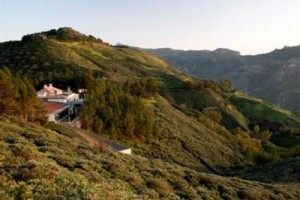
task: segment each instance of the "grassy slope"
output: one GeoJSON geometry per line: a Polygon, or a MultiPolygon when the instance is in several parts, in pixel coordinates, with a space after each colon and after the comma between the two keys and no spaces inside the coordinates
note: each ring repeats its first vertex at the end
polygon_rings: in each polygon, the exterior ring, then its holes
{"type": "Polygon", "coordinates": [[[177,197],[192,199],[217,199],[221,198],[232,199],[242,198],[255,199],[295,199],[300,198],[298,186],[294,184],[264,184],[257,182],[246,181],[236,178],[226,178],[215,175],[200,173],[193,170],[162,159],[150,159],[135,155],[129,156],[113,153],[108,150],[103,150],[92,148],[86,143],[75,138],[67,137],[33,124],[27,123],[11,117],[1,117],[0,122],[0,147],[1,151],[0,164],[0,199],[21,198],[48,199],[57,199],[59,195],[84,199],[155,199],[162,198],[173,199],[177,197]]]}
{"type": "Polygon", "coordinates": [[[97,173],[93,174],[92,167],[98,163],[91,162],[101,155],[101,151],[95,149],[91,149],[88,144],[77,139],[64,136],[36,125],[23,122],[13,118],[7,118],[5,117],[0,119],[0,147],[1,151],[0,168],[0,195],[1,199],[17,198],[22,199],[29,199],[33,197],[35,199],[51,199],[58,198],[59,195],[72,197],[99,199],[99,197],[108,198],[112,195],[118,198],[128,198],[136,196],[131,191],[128,185],[116,180],[112,180],[105,176],[97,176],[97,173]],[[80,173],[77,169],[87,169],[89,166],[89,172],[84,172],[80,173]],[[121,190],[117,194],[112,194],[114,190],[121,190]],[[88,181],[93,179],[96,181],[88,181]]]}
{"type": "Polygon", "coordinates": [[[242,113],[237,110],[235,106],[233,106],[229,100],[227,100],[221,95],[210,89],[196,89],[194,90],[180,90],[170,91],[166,92],[165,96],[171,96],[176,105],[183,105],[201,112],[208,109],[213,110],[217,110],[222,114],[223,118],[221,124],[228,128],[228,129],[232,129],[237,127],[241,127],[247,129],[248,120],[244,117],[242,113]]]}
{"type": "Polygon", "coordinates": [[[285,110],[275,105],[256,98],[243,95],[244,94],[237,93],[237,94],[232,95],[231,100],[233,103],[248,119],[252,121],[261,122],[266,121],[272,123],[284,124],[288,127],[294,129],[295,134],[296,133],[300,133],[300,117],[293,113],[287,110],[285,110]]]}
{"type": "Polygon", "coordinates": [[[0,44],[0,64],[6,65],[23,74],[33,77],[39,81],[35,84],[42,85],[46,82],[53,82],[60,87],[60,84],[69,85],[67,80],[89,69],[93,69],[109,80],[120,82],[131,81],[136,78],[152,76],[157,78],[165,92],[163,94],[174,98],[177,104],[195,101],[190,106],[202,112],[203,108],[217,105],[224,114],[224,124],[231,128],[241,126],[246,129],[246,121],[240,113],[233,107],[220,106],[226,101],[222,96],[217,94],[210,90],[188,91],[186,95],[182,89],[185,80],[192,80],[192,78],[176,70],[162,60],[144,50],[126,47],[115,47],[99,42],[58,41],[54,39],[48,39],[41,41],[34,39],[28,41],[0,44]],[[177,95],[180,91],[181,95],[177,95]]]}
{"type": "MultiPolygon", "coordinates": [[[[53,142],[56,156],[62,156],[65,150],[67,158],[50,158],[60,165],[66,167],[72,171],[82,171],[89,181],[93,179],[91,173],[101,179],[104,174],[106,178],[116,178],[121,181],[129,182],[130,186],[125,182],[121,182],[120,188],[126,192],[145,194],[157,199],[157,195],[164,196],[174,193],[182,197],[188,194],[190,199],[195,196],[208,195],[218,198],[222,192],[222,184],[229,188],[227,192],[232,192],[230,197],[235,198],[239,195],[245,195],[242,188],[247,188],[249,195],[258,189],[257,195],[267,195],[269,198],[274,186],[263,186],[258,183],[251,183],[234,179],[228,179],[217,176],[198,174],[199,171],[221,173],[223,168],[233,167],[238,163],[242,162],[243,158],[237,147],[215,130],[205,128],[202,123],[176,109],[162,97],[157,97],[155,109],[160,122],[161,130],[160,134],[145,142],[133,142],[128,146],[135,146],[133,150],[143,157],[135,156],[130,158],[105,152],[105,154],[114,156],[103,156],[101,151],[88,148],[87,152],[79,150],[76,142],[70,146],[61,143],[53,142]],[[95,160],[89,165],[88,173],[76,164],[76,160],[85,159],[87,154],[95,160]],[[197,177],[195,182],[188,184],[185,176],[189,176],[191,172],[193,178],[197,177]],[[205,183],[199,181],[204,176],[205,183]],[[173,181],[178,179],[178,183],[173,181]]],[[[247,114],[247,106],[237,107],[241,112],[225,97],[209,89],[185,91],[179,90],[183,85],[183,80],[192,80],[192,78],[180,73],[158,58],[146,52],[137,49],[121,47],[113,47],[103,43],[79,42],[64,42],[51,39],[44,41],[33,41],[0,44],[0,64],[5,64],[25,74],[39,77],[41,81],[48,80],[56,76],[64,77],[64,69],[70,69],[75,75],[88,68],[94,69],[109,80],[121,82],[147,76],[153,76],[158,78],[161,84],[164,96],[172,99],[176,106],[187,103],[189,107],[198,111],[208,107],[216,107],[222,111],[224,123],[238,125],[245,128],[251,116],[247,114]]],[[[46,141],[53,136],[53,133],[44,137],[46,141]]],[[[296,187],[292,186],[293,191],[298,191],[296,187]]],[[[45,130],[35,127],[40,130],[39,134],[45,130]]],[[[241,99],[242,103],[248,102],[241,99]]],[[[272,112],[276,109],[271,107],[272,112]]],[[[291,196],[297,194],[292,192],[291,196]]],[[[54,185],[55,180],[51,179],[54,185]]],[[[95,195],[100,194],[94,191],[95,195]]],[[[267,117],[272,117],[268,113],[267,117]]],[[[288,194],[283,194],[287,198],[288,194]]],[[[89,183],[94,184],[93,180],[89,183]]]]}
{"type": "Polygon", "coordinates": [[[297,183],[300,179],[300,158],[298,157],[296,158],[290,159],[276,163],[268,164],[251,169],[247,170],[246,171],[242,173],[242,177],[251,180],[258,180],[264,182],[275,183],[273,182],[288,183],[297,183]]]}
{"type": "Polygon", "coordinates": [[[137,149],[142,155],[153,158],[158,158],[184,166],[202,171],[210,171],[217,172],[219,167],[226,168],[235,165],[234,160],[238,162],[239,160],[239,155],[229,141],[222,136],[208,129],[194,118],[188,116],[179,110],[175,109],[171,104],[162,97],[158,97],[155,106],[155,112],[159,119],[160,129],[160,133],[146,144],[137,144],[137,149]]]}
{"type": "MultiPolygon", "coordinates": [[[[177,105],[186,104],[194,109],[201,111],[205,108],[210,107],[216,107],[222,113],[223,117],[222,124],[231,129],[240,126],[247,130],[248,119],[253,120],[250,114],[251,109],[247,108],[247,99],[242,99],[242,108],[239,108],[242,114],[232,105],[229,100],[209,89],[204,89],[197,91],[183,91],[182,89],[184,80],[192,80],[192,78],[179,72],[162,60],[151,54],[143,50],[129,47],[111,46],[103,42],[61,41],[48,37],[48,39],[41,40],[35,39],[19,42],[10,42],[0,44],[0,65],[6,65],[23,74],[36,78],[38,84],[41,86],[46,82],[53,82],[60,86],[69,85],[68,80],[82,73],[87,69],[94,69],[100,76],[105,77],[109,80],[121,82],[130,81],[139,77],[152,76],[156,77],[160,82],[164,90],[163,96],[172,97],[177,105]]],[[[286,118],[290,113],[283,113],[281,117],[286,118]]],[[[273,106],[269,106],[273,110],[278,110],[273,106]]],[[[299,119],[295,125],[300,124],[299,119]]],[[[282,120],[280,122],[286,123],[286,121],[282,120]]],[[[273,115],[268,113],[268,117],[273,115]]],[[[261,113],[257,112],[259,117],[261,113]]],[[[80,33],[74,33],[75,35],[80,33]]]]}

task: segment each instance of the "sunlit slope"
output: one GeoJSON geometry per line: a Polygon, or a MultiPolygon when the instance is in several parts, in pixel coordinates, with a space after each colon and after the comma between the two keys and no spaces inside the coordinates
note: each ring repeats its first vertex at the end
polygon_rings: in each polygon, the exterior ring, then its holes
{"type": "Polygon", "coordinates": [[[1,151],[0,164],[0,195],[2,199],[55,199],[60,197],[86,199],[176,199],[180,198],[185,199],[219,199],[223,198],[236,199],[240,198],[253,199],[296,199],[300,197],[297,185],[291,184],[282,185],[270,184],[262,184],[258,182],[245,181],[237,178],[226,178],[216,175],[200,173],[172,162],[168,162],[161,158],[153,159],[134,155],[130,156],[114,153],[108,150],[102,150],[91,147],[86,143],[75,138],[63,136],[58,133],[33,124],[24,122],[12,117],[0,117],[0,147],[1,151]]]}
{"type": "Polygon", "coordinates": [[[44,79],[50,81],[54,81],[62,77],[66,79],[71,79],[75,76],[89,69],[97,71],[94,72],[115,81],[125,81],[140,76],[147,76],[160,75],[165,72],[169,76],[175,74],[178,76],[184,76],[171,67],[165,62],[149,53],[140,49],[132,48],[124,46],[114,46],[104,43],[100,40],[89,40],[89,37],[81,34],[69,28],[62,28],[57,31],[55,35],[51,35],[51,31],[34,34],[23,37],[22,41],[18,42],[8,42],[0,44],[0,64],[10,67],[16,71],[27,74],[38,79],[37,84],[44,79]],[[60,32],[67,34],[79,34],[78,38],[72,37],[68,39],[68,35],[63,40],[59,36],[60,32]]]}
{"type": "MultiPolygon", "coordinates": [[[[169,100],[172,104],[181,108],[187,107],[186,111],[191,109],[197,112],[204,112],[213,110],[222,114],[222,119],[220,123],[228,129],[232,129],[240,127],[247,131],[249,124],[253,123],[257,118],[264,119],[272,119],[279,108],[268,103],[268,111],[262,115],[261,110],[254,104],[249,105],[249,101],[245,98],[236,98],[227,92],[222,90],[219,85],[211,81],[197,80],[186,75],[176,70],[164,61],[148,52],[140,49],[122,45],[113,46],[93,37],[82,34],[70,28],[59,28],[61,29],[27,35],[23,37],[21,41],[0,43],[0,66],[7,66],[17,73],[25,75],[32,78],[34,85],[40,88],[43,84],[51,82],[60,87],[65,88],[69,86],[76,88],[82,86],[82,76],[89,71],[96,77],[121,83],[134,81],[140,78],[147,77],[154,77],[159,81],[161,89],[160,94],[169,100]],[[196,82],[202,87],[191,88],[187,87],[187,82],[196,82]]],[[[282,123],[286,126],[298,127],[300,122],[298,118],[294,116],[291,123],[289,112],[282,110],[278,123],[282,123]]]]}
{"type": "Polygon", "coordinates": [[[300,117],[296,114],[290,111],[280,108],[280,107],[262,100],[257,98],[251,97],[240,93],[232,94],[231,102],[236,106],[238,110],[246,116],[251,122],[255,122],[264,126],[275,129],[275,131],[279,131],[278,129],[282,126],[286,126],[286,128],[291,128],[295,134],[300,134],[300,117]]]}
{"type": "MultiPolygon", "coordinates": [[[[176,70],[164,61],[153,55],[143,50],[125,46],[112,46],[103,42],[98,39],[92,39],[69,28],[62,28],[57,30],[28,35],[23,37],[22,41],[18,42],[9,42],[0,44],[0,65],[6,66],[18,73],[25,74],[33,79],[35,85],[41,87],[46,82],[51,82],[58,86],[63,87],[71,86],[75,88],[79,87],[82,82],[82,75],[88,71],[92,71],[95,76],[122,83],[135,80],[142,77],[155,77],[159,82],[164,96],[173,96],[182,92],[183,101],[191,102],[195,100],[191,97],[195,91],[183,91],[185,82],[193,80],[192,78],[176,70]]],[[[240,116],[233,106],[232,108],[220,106],[224,101],[222,95],[215,93],[210,87],[218,88],[214,82],[208,88],[202,89],[195,93],[198,99],[203,99],[194,103],[201,105],[201,109],[195,108],[201,111],[212,103],[217,105],[227,117],[229,122],[223,124],[228,124],[233,123],[232,128],[240,125],[246,129],[245,120],[240,120],[236,121],[234,116],[240,116]]],[[[177,104],[181,104],[180,95],[175,98],[177,104]]]]}
{"type": "MultiPolygon", "coordinates": [[[[296,161],[286,165],[292,169],[291,176],[298,173],[294,166],[298,166],[299,147],[294,135],[299,127],[300,121],[297,115],[261,100],[245,96],[227,84],[196,79],[179,72],[162,60],[151,54],[140,49],[122,45],[113,46],[91,36],[87,36],[68,28],[59,29],[25,36],[18,42],[8,42],[0,44],[0,66],[8,66],[14,74],[28,75],[38,89],[50,81],[56,86],[66,89],[68,85],[76,90],[90,76],[99,81],[96,85],[104,82],[125,90],[133,83],[152,77],[157,80],[159,91],[151,96],[135,96],[142,104],[151,109],[151,115],[157,124],[157,130],[151,134],[128,136],[119,133],[118,142],[133,149],[133,156],[120,155],[109,150],[93,148],[73,132],[68,134],[58,133],[34,124],[27,123],[11,116],[5,116],[0,119],[0,148],[2,152],[0,159],[0,185],[4,192],[0,191],[1,199],[20,198],[54,199],[59,195],[83,199],[221,199],[299,199],[299,187],[292,181],[280,185],[276,181],[286,180],[283,174],[273,169],[284,168],[284,161],[296,161]],[[237,175],[247,180],[253,174],[253,180],[266,181],[258,178],[261,173],[257,171],[262,163],[270,163],[265,166],[271,170],[267,177],[275,184],[268,184],[243,180],[239,178],[227,178],[220,175],[237,175]],[[254,126],[259,126],[260,130],[269,129],[273,134],[272,138],[262,138],[258,135],[253,135],[254,126]],[[291,127],[292,135],[287,137],[279,132],[291,127]],[[283,145],[280,138],[288,139],[283,145]],[[278,172],[280,177],[275,177],[278,172]]],[[[113,97],[105,105],[119,100],[113,97]]],[[[111,137],[108,130],[105,137],[111,137]]],[[[122,89],[113,91],[120,93],[122,89]]]]}
{"type": "MultiPolygon", "coordinates": [[[[249,124],[253,123],[258,117],[261,122],[264,118],[272,121],[279,108],[272,105],[263,103],[267,106],[268,112],[263,111],[263,116],[257,105],[252,103],[249,108],[249,101],[245,98],[238,98],[234,96],[230,98],[231,94],[221,89],[220,85],[211,81],[197,80],[177,71],[171,66],[159,58],[141,49],[121,45],[113,46],[104,42],[100,39],[82,34],[70,28],[59,28],[61,29],[27,35],[23,37],[21,41],[7,42],[0,44],[0,66],[7,66],[17,73],[25,75],[31,78],[36,87],[41,88],[43,84],[51,82],[60,87],[65,88],[69,86],[76,88],[82,86],[82,76],[89,71],[96,77],[120,83],[131,82],[144,77],[154,77],[159,81],[160,87],[160,94],[175,106],[179,107],[187,113],[190,108],[192,113],[199,112],[208,112],[212,110],[221,113],[222,117],[220,124],[224,126],[228,129],[233,129],[240,127],[245,130],[249,129],[249,124]],[[187,82],[195,82],[202,87],[191,87],[187,86],[187,82]]],[[[296,130],[300,122],[298,117],[294,116],[292,122],[290,113],[281,109],[280,116],[275,116],[278,123],[288,126],[292,125],[296,130]]]]}

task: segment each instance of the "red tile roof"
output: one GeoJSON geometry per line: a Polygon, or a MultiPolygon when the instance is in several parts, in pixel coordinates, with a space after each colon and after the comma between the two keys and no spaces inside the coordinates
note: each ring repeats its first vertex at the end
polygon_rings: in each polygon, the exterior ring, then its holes
{"type": "Polygon", "coordinates": [[[44,104],[48,112],[48,114],[52,113],[64,107],[65,107],[69,106],[61,103],[53,102],[44,102],[44,104]]]}

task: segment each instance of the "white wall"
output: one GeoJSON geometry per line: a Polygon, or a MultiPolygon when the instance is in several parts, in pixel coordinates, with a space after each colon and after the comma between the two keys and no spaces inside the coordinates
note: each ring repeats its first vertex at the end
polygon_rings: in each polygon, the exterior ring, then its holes
{"type": "Polygon", "coordinates": [[[127,149],[119,151],[118,152],[125,154],[131,155],[131,153],[132,153],[130,148],[128,149],[127,149]]]}
{"type": "Polygon", "coordinates": [[[55,115],[53,114],[49,114],[47,115],[48,117],[48,121],[52,122],[57,121],[55,119],[55,115]]]}
{"type": "Polygon", "coordinates": [[[49,102],[56,102],[61,103],[65,103],[68,101],[65,99],[58,99],[52,98],[54,99],[48,99],[49,102]]]}

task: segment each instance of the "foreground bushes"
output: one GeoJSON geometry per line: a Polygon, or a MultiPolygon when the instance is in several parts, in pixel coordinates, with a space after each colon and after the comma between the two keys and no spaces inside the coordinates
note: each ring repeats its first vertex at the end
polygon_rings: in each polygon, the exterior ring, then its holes
{"type": "Polygon", "coordinates": [[[164,159],[153,159],[134,155],[130,156],[114,153],[110,151],[91,147],[86,143],[78,139],[64,136],[31,123],[27,123],[12,117],[1,117],[0,122],[0,199],[101,199],[238,199],[299,199],[298,186],[291,184],[285,185],[263,184],[256,182],[251,182],[236,178],[222,177],[217,175],[201,173],[191,168],[181,166],[175,163],[169,162],[164,159]],[[44,147],[44,151],[40,151],[40,146],[44,147]]]}

